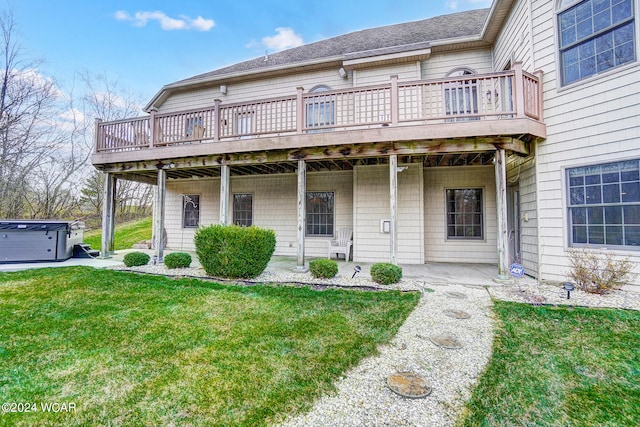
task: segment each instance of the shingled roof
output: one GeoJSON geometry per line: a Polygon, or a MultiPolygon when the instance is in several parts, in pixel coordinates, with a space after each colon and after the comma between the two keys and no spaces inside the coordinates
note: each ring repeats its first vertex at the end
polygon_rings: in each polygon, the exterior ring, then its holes
{"type": "Polygon", "coordinates": [[[440,41],[479,36],[486,22],[490,9],[479,9],[430,18],[422,20],[362,30],[304,45],[268,55],[268,59],[261,57],[239,63],[173,83],[167,86],[188,84],[192,82],[205,80],[225,75],[256,71],[280,66],[293,65],[297,63],[340,57],[344,59],[391,52],[398,52],[412,50],[425,47],[432,43],[440,41]]]}

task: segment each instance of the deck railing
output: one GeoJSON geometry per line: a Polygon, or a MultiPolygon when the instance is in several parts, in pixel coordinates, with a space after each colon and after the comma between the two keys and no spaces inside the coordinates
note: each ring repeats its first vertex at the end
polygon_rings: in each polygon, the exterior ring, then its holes
{"type": "Polygon", "coordinates": [[[451,78],[400,83],[395,75],[389,84],[330,91],[307,93],[298,87],[296,95],[227,105],[218,100],[208,108],[160,114],[153,111],[149,116],[109,122],[97,121],[96,152],[115,152],[200,142],[215,142],[236,139],[244,139],[348,129],[486,120],[504,120],[527,117],[536,120],[542,120],[541,76],[523,72],[519,63],[515,69],[498,73],[469,75],[451,78]]]}

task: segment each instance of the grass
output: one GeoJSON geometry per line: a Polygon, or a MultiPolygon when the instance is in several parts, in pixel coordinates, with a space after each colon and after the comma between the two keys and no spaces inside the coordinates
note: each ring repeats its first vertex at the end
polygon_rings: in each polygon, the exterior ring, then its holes
{"type": "Polygon", "coordinates": [[[331,390],[333,381],[362,358],[376,353],[376,346],[391,339],[420,298],[416,293],[383,292],[377,293],[338,290],[316,291],[306,288],[259,286],[249,287],[229,286],[191,279],[174,279],[83,267],[71,267],[0,273],[0,402],[36,403],[37,412],[0,414],[0,426],[169,425],[214,426],[246,425],[257,426],[279,422],[287,413],[295,413],[309,407],[314,398],[331,390]],[[42,405],[52,403],[75,404],[75,411],[54,413],[42,411],[42,405]]]}
{"type": "Polygon", "coordinates": [[[496,301],[494,309],[498,319],[492,359],[473,394],[459,425],[471,426],[640,426],[640,312],[623,310],[533,307],[529,305],[496,301]]]}
{"type": "MultiPolygon", "coordinates": [[[[130,249],[135,243],[152,239],[152,218],[150,217],[141,220],[133,221],[121,224],[116,224],[115,235],[114,250],[130,249]]],[[[84,235],[84,242],[90,245],[92,249],[101,250],[101,229],[89,230],[84,235]]]]}

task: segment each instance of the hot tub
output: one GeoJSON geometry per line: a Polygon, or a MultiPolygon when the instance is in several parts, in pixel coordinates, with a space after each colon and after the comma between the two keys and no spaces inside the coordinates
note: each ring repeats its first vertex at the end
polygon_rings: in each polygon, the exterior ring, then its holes
{"type": "Polygon", "coordinates": [[[21,262],[63,261],[73,257],[74,245],[82,243],[84,235],[84,223],[76,221],[41,220],[0,220],[0,263],[21,262]]]}

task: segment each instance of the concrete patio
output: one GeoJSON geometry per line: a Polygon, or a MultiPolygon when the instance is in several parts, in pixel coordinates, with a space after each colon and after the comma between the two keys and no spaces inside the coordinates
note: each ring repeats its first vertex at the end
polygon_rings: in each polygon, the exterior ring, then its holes
{"type": "MultiPolygon", "coordinates": [[[[456,284],[490,286],[501,285],[494,280],[497,276],[497,266],[492,264],[477,264],[429,263],[422,265],[401,265],[404,278],[422,281],[434,284],[456,284]]],[[[90,266],[96,268],[105,268],[123,265],[123,259],[126,254],[133,251],[147,252],[152,257],[154,252],[150,250],[130,250],[119,250],[110,258],[105,259],[101,258],[92,259],[82,258],[72,258],[65,261],[55,262],[18,263],[0,264],[0,272],[15,271],[37,268],[49,268],[75,266],[90,266]]],[[[275,272],[286,272],[290,273],[296,271],[296,258],[283,256],[273,256],[265,270],[275,272]]],[[[344,277],[349,277],[353,276],[355,266],[359,265],[361,270],[356,277],[370,277],[369,270],[371,263],[355,263],[351,261],[338,260],[339,274],[344,277]]],[[[199,267],[196,255],[192,253],[193,260],[192,267],[199,267]]],[[[520,281],[530,283],[535,281],[535,279],[526,276],[520,281]]],[[[311,259],[307,259],[307,266],[311,259]]],[[[165,255],[171,252],[166,250],[165,255]]]]}

